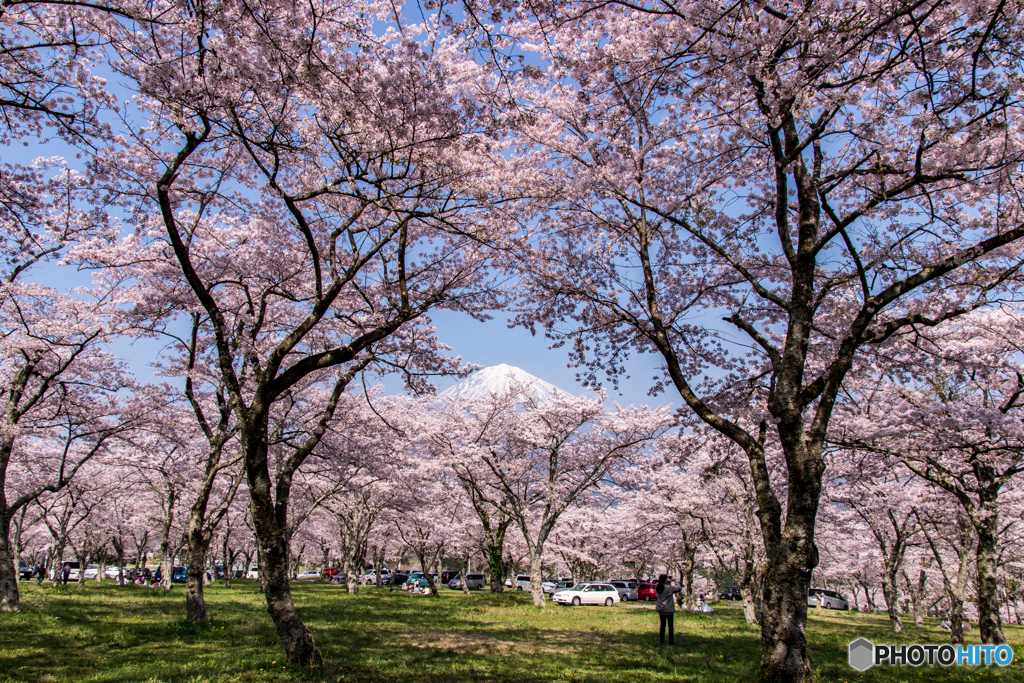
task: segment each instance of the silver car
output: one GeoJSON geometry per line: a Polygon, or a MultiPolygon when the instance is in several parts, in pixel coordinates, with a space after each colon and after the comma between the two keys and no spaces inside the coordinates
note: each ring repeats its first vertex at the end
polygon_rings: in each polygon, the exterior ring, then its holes
{"type": "MultiPolygon", "coordinates": [[[[484,589],[486,582],[486,577],[484,574],[470,573],[466,575],[467,588],[470,590],[480,590],[484,589]]],[[[459,576],[451,580],[448,584],[449,588],[456,590],[460,590],[462,587],[462,580],[459,576]]]]}
{"type": "Polygon", "coordinates": [[[613,586],[614,586],[618,592],[622,602],[633,601],[637,601],[639,597],[636,583],[632,581],[626,581],[616,580],[609,582],[613,586]]]}

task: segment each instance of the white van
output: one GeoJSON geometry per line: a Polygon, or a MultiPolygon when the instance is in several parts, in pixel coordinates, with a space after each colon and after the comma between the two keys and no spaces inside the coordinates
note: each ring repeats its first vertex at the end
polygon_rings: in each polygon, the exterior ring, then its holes
{"type": "Polygon", "coordinates": [[[531,591],[531,576],[528,574],[520,574],[515,577],[513,586],[514,585],[516,591],[531,591]]]}
{"type": "Polygon", "coordinates": [[[837,592],[829,589],[819,588],[810,588],[808,598],[808,605],[812,607],[817,607],[820,599],[821,608],[828,609],[849,610],[849,604],[843,596],[837,592]]]}

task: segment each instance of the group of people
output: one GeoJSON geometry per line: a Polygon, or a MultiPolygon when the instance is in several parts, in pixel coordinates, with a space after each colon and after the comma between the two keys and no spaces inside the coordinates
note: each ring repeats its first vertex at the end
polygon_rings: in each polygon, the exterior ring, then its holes
{"type": "MultiPolygon", "coordinates": [[[[144,568],[132,577],[127,580],[137,585],[158,586],[162,580],[162,572],[159,567],[152,573],[148,568],[144,568]]],[[[53,580],[55,586],[60,586],[67,585],[70,579],[71,567],[67,564],[63,564],[60,569],[54,572],[53,580]]],[[[35,568],[34,574],[38,585],[41,585],[45,578],[47,573],[45,565],[41,564],[35,568]]]]}

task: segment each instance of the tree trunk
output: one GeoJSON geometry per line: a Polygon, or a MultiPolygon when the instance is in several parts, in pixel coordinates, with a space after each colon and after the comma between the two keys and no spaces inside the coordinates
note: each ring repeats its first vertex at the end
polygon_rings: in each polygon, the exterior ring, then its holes
{"type": "Polygon", "coordinates": [[[222,559],[224,570],[224,587],[229,588],[231,584],[233,566],[236,554],[232,552],[229,545],[230,533],[230,528],[225,533],[222,546],[222,559]]]}
{"type": "Polygon", "coordinates": [[[265,414],[259,423],[244,430],[240,440],[245,457],[252,520],[257,541],[260,582],[265,594],[268,609],[288,659],[293,663],[303,665],[321,665],[323,660],[309,631],[299,616],[292,597],[289,580],[289,544],[287,534],[287,514],[288,490],[279,482],[275,503],[267,461],[267,418],[265,414]]]}
{"type": "Polygon", "coordinates": [[[470,559],[468,555],[461,558],[459,570],[460,568],[461,585],[463,594],[468,596],[470,593],[468,586],[468,575],[470,563],[470,559]]]}
{"type": "Polygon", "coordinates": [[[744,618],[748,625],[758,625],[760,617],[760,606],[753,582],[748,580],[741,582],[740,589],[743,605],[744,618]]]}
{"type": "MultiPolygon", "coordinates": [[[[18,577],[11,551],[10,536],[10,518],[5,515],[0,515],[0,611],[20,611],[20,596],[18,584],[18,577]]],[[[4,494],[1,490],[0,495],[4,494]]]]}
{"type": "Polygon", "coordinates": [[[206,560],[211,536],[200,529],[190,529],[187,556],[187,567],[185,593],[186,619],[196,623],[205,623],[209,620],[204,597],[205,572],[206,560]]]}
{"type": "Polygon", "coordinates": [[[978,539],[976,559],[977,575],[977,601],[979,616],[979,627],[982,644],[1006,644],[1006,639],[1002,630],[999,608],[997,554],[998,532],[998,516],[994,504],[985,506],[987,515],[978,529],[978,539]]]}
{"type": "Polygon", "coordinates": [[[493,537],[489,537],[487,542],[488,568],[490,576],[490,592],[495,593],[504,593],[504,560],[503,556],[505,537],[507,531],[508,523],[499,523],[493,534],[493,537]]]}
{"type": "Polygon", "coordinates": [[[890,563],[886,562],[891,565],[883,572],[883,594],[886,601],[888,613],[893,631],[901,634],[904,630],[899,611],[898,598],[898,589],[896,571],[896,567],[890,563]]]}
{"type": "Polygon", "coordinates": [[[684,600],[687,611],[694,611],[696,606],[693,582],[695,563],[694,554],[687,550],[687,554],[682,564],[681,570],[684,587],[684,600]]]}
{"type": "Polygon", "coordinates": [[[963,611],[963,600],[953,594],[949,596],[951,606],[949,616],[951,634],[950,639],[951,644],[961,644],[964,642],[963,629],[964,609],[963,611]]]}
{"type": "Polygon", "coordinates": [[[76,558],[79,563],[79,575],[77,583],[80,587],[84,587],[85,583],[85,572],[88,563],[89,555],[83,551],[80,553],[76,553],[76,558]]]}
{"type": "Polygon", "coordinates": [[[818,555],[813,538],[818,495],[806,495],[802,497],[791,491],[785,527],[775,557],[769,557],[763,582],[761,618],[762,657],[758,680],[767,683],[802,683],[813,680],[807,648],[806,625],[811,572],[818,562],[818,555]]]}
{"type": "Polygon", "coordinates": [[[530,547],[531,575],[531,592],[534,606],[543,607],[546,605],[546,601],[542,585],[542,548],[537,546],[530,547]]]}

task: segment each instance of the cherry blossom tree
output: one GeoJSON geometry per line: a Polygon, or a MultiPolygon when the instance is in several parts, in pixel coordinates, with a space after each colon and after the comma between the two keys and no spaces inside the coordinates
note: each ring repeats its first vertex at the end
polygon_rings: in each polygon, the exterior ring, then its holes
{"type": "Polygon", "coordinates": [[[435,445],[452,457],[447,461],[458,473],[458,479],[480,502],[473,502],[474,508],[500,509],[516,523],[527,544],[530,559],[531,589],[535,606],[544,606],[542,562],[546,543],[564,511],[638,453],[672,424],[668,411],[628,408],[609,413],[602,404],[603,396],[593,399],[558,394],[543,401],[526,392],[526,388],[513,383],[506,392],[462,406],[457,401],[453,419],[444,422],[444,428],[429,435],[435,445]]]}
{"type": "Polygon", "coordinates": [[[790,7],[584,0],[571,3],[468,3],[482,54],[503,76],[494,103],[520,125],[511,132],[521,149],[518,189],[534,203],[503,214],[522,225],[525,236],[514,251],[531,294],[518,320],[568,344],[590,385],[621,372],[630,352],[657,354],[665,363],[654,390],[671,385],[693,413],[735,442],[748,455],[768,562],[763,584],[761,678],[797,682],[811,677],[805,630],[809,577],[819,558],[814,535],[825,465],[824,448],[839,390],[858,357],[912,326],[932,326],[1004,296],[1017,278],[1023,229],[1019,189],[1022,142],[1016,132],[1021,115],[1019,11],[998,0],[968,5],[948,0],[871,7],[838,0],[790,7]],[[779,439],[786,461],[786,488],[773,487],[762,451],[769,430],[779,439]],[[754,400],[762,417],[748,430],[735,417],[754,400]]]}
{"type": "Polygon", "coordinates": [[[126,133],[127,148],[112,151],[96,169],[137,226],[136,241],[160,256],[161,267],[145,267],[151,278],[164,278],[169,303],[201,308],[215,343],[217,368],[238,426],[268,607],[290,661],[315,664],[321,657],[295,608],[288,583],[290,487],[296,473],[325,435],[344,390],[365,368],[397,368],[419,389],[425,373],[459,371],[445,360],[425,314],[434,307],[476,313],[497,303],[488,274],[489,243],[496,224],[476,220],[477,207],[492,191],[476,151],[489,141],[467,99],[479,70],[450,41],[441,39],[432,20],[409,26],[390,6],[291,2],[241,5],[209,3],[178,8],[160,24],[126,34],[116,46],[122,60],[116,68],[137,83],[139,110],[149,118],[126,133]],[[327,387],[320,417],[275,473],[269,467],[269,430],[275,406],[306,384],[327,387]]]}
{"type": "MultiPolygon", "coordinates": [[[[63,257],[72,240],[94,235],[95,222],[66,205],[61,207],[60,193],[71,193],[82,180],[62,168],[50,188],[51,204],[35,205],[35,216],[4,210],[0,216],[5,264],[0,294],[0,327],[3,331],[0,372],[6,387],[0,447],[0,611],[19,610],[16,558],[11,556],[10,525],[18,511],[45,493],[56,493],[68,485],[83,466],[108,450],[111,440],[131,421],[119,419],[122,408],[117,392],[130,386],[120,365],[101,346],[116,333],[106,318],[116,300],[104,291],[61,292],[33,281],[43,264],[63,257]]],[[[37,175],[25,181],[49,183],[44,177],[37,175]]]]}
{"type": "Polygon", "coordinates": [[[924,358],[916,382],[896,369],[867,394],[857,410],[858,420],[849,424],[842,438],[859,448],[900,460],[911,472],[953,495],[974,527],[977,540],[977,555],[979,627],[983,643],[1005,643],[1001,627],[998,591],[999,494],[1007,488],[1019,485],[1024,468],[1024,432],[1020,418],[1024,407],[1024,372],[1019,364],[1021,323],[1013,310],[996,310],[977,313],[942,327],[931,341],[920,340],[907,352],[924,358]]]}
{"type": "Polygon", "coordinates": [[[833,464],[829,471],[830,482],[823,500],[839,509],[831,523],[847,529],[847,535],[856,528],[858,533],[871,537],[876,544],[882,564],[882,588],[892,628],[897,633],[904,632],[899,603],[899,579],[908,549],[916,542],[920,532],[916,511],[926,497],[925,484],[896,462],[871,456],[857,458],[856,453],[833,453],[831,459],[833,464]]]}

